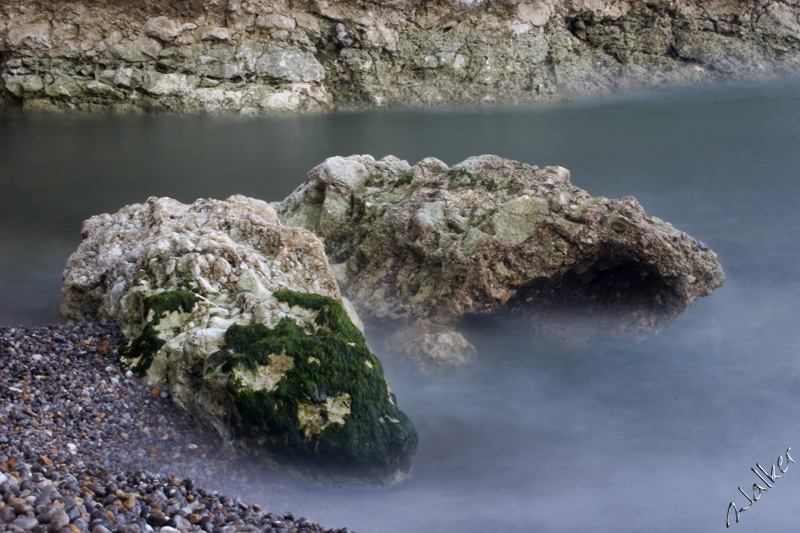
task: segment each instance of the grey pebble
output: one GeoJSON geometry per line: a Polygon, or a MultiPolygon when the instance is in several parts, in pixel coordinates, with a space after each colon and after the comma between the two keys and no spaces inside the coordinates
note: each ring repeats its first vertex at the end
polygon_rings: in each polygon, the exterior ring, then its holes
{"type": "Polygon", "coordinates": [[[222,467],[238,459],[223,447],[220,439],[197,425],[171,404],[168,392],[160,391],[156,402],[151,389],[114,365],[117,348],[124,340],[117,326],[86,323],[71,325],[9,328],[0,326],[0,490],[0,530],[71,533],[70,525],[84,533],[131,533],[213,531],[270,531],[273,520],[284,530],[308,533],[331,533],[335,531],[288,514],[278,517],[246,502],[202,489],[203,483],[216,480],[222,467]],[[185,480],[172,475],[178,471],[185,480]]]}
{"type": "Polygon", "coordinates": [[[54,514],[50,523],[51,531],[58,531],[63,528],[69,525],[70,519],[66,512],[61,509],[54,514]]]}
{"type": "Polygon", "coordinates": [[[18,516],[12,523],[13,526],[19,528],[24,531],[27,530],[31,530],[40,524],[35,517],[22,515],[24,516],[18,516]]]}

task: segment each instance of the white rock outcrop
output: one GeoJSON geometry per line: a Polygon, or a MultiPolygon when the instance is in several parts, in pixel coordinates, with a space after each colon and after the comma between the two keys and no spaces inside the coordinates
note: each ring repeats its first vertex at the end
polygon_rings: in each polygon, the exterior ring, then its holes
{"type": "Polygon", "coordinates": [[[380,365],[347,311],[319,240],[309,230],[281,226],[273,209],[266,202],[235,195],[224,201],[201,199],[188,206],[172,199],[150,197],[145,203],[126,206],[117,213],[94,216],[83,224],[83,242],[69,259],[64,275],[61,313],[64,320],[116,320],[131,342],[120,350],[120,362],[160,389],[168,390],[176,403],[214,427],[224,438],[250,449],[313,463],[315,469],[335,465],[349,476],[362,469],[369,475],[394,480],[407,472],[416,446],[416,433],[405,415],[398,409],[380,365]]]}

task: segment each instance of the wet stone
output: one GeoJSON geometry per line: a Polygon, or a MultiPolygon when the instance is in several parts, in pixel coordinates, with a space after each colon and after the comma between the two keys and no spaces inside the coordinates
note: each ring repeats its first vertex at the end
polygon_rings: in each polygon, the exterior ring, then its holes
{"type": "Polygon", "coordinates": [[[27,530],[31,530],[40,524],[35,517],[29,516],[18,516],[12,523],[13,526],[18,528],[24,531],[27,530]]]}

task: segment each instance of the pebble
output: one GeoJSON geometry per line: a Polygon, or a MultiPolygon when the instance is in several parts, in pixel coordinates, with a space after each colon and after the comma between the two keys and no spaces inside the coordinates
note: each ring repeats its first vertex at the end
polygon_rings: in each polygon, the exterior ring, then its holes
{"type": "Polygon", "coordinates": [[[266,513],[260,506],[204,489],[202,480],[212,481],[238,461],[214,434],[201,427],[172,405],[168,392],[149,388],[116,366],[117,347],[125,340],[114,324],[83,323],[57,326],[0,328],[0,531],[61,532],[82,533],[207,532],[286,531],[294,533],[335,533],[347,530],[333,530],[287,514],[266,513]]]}

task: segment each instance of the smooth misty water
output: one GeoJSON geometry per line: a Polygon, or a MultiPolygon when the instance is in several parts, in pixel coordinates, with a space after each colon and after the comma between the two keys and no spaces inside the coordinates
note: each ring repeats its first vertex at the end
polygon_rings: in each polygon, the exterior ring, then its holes
{"type": "MultiPolygon", "coordinates": [[[[708,90],[555,106],[538,110],[391,112],[274,118],[163,117],[49,120],[0,117],[0,324],[56,322],[61,268],[78,243],[82,219],[160,194],[186,201],[240,193],[269,200],[281,199],[303,180],[307,171],[328,156],[367,153],[380,157],[389,153],[414,162],[431,155],[453,164],[473,154],[492,153],[538,165],[558,164],[571,169],[573,183],[598,196],[636,195],[646,210],[700,239],[717,252],[727,275],[725,286],[696,304],[660,336],[640,342],[603,341],[584,345],[518,338],[488,324],[471,332],[481,357],[473,367],[451,374],[423,376],[384,356],[386,370],[399,402],[418,428],[421,443],[411,480],[391,489],[284,484],[281,493],[258,493],[247,486],[225,487],[226,472],[220,472],[220,486],[264,506],[359,532],[452,531],[721,531],[728,502],[747,503],[737,490],[758,480],[750,470],[758,462],[767,469],[792,444],[800,458],[800,92],[795,84],[708,90]]],[[[796,531],[800,525],[800,460],[733,527],[741,531],[796,531]]]]}

